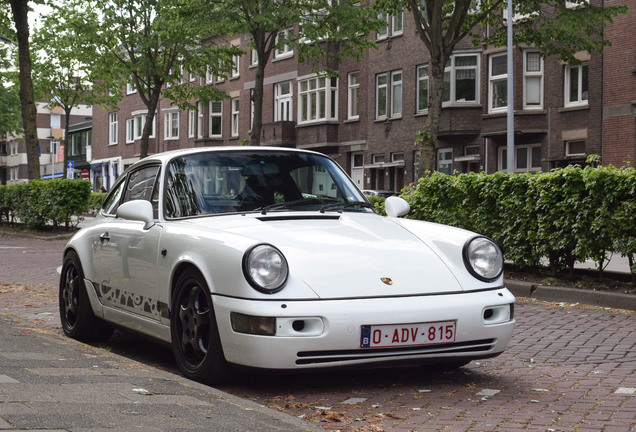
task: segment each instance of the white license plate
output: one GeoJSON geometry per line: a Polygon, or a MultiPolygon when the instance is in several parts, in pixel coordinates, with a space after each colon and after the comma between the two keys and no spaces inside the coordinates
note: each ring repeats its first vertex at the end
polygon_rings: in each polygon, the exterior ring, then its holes
{"type": "Polygon", "coordinates": [[[361,325],[361,348],[388,347],[414,346],[431,344],[450,343],[455,341],[456,325],[456,320],[448,321],[420,323],[380,325],[361,325]]]}

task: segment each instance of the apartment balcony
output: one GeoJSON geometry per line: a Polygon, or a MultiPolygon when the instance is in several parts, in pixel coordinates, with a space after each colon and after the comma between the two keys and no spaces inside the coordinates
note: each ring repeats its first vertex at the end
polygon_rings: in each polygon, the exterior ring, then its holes
{"type": "Polygon", "coordinates": [[[296,147],[296,142],[297,138],[296,131],[296,123],[293,121],[280,121],[276,122],[262,124],[262,134],[261,145],[267,146],[296,147]]]}

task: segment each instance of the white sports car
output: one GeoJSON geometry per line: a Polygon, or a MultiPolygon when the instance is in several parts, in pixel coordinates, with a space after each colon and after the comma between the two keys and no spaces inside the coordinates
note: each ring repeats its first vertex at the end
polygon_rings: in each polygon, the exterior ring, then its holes
{"type": "Polygon", "coordinates": [[[514,297],[503,285],[501,252],[491,240],[471,232],[437,224],[397,218],[409,212],[409,203],[396,196],[386,200],[387,217],[380,216],[334,160],[315,152],[281,148],[223,147],[174,151],[148,157],[132,165],[113,186],[93,224],[77,233],[65,247],[59,293],[61,322],[66,335],[86,342],[108,339],[114,327],[136,331],[171,344],[178,365],[186,377],[209,383],[227,381],[238,366],[277,370],[307,370],[315,368],[390,365],[409,362],[459,367],[474,359],[498,356],[508,345],[514,328],[514,297]]]}

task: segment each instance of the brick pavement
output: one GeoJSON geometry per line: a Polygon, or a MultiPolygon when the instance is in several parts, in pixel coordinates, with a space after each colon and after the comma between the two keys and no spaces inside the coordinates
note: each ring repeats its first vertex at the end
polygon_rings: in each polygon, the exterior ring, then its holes
{"type": "Polygon", "coordinates": [[[340,430],[409,432],[414,431],[599,431],[626,432],[636,430],[636,314],[604,310],[555,306],[523,301],[517,307],[518,326],[509,349],[498,358],[473,362],[460,370],[451,373],[429,372],[423,368],[312,375],[308,377],[282,378],[267,378],[255,386],[254,381],[223,389],[303,418],[323,422],[326,428],[340,430]],[[352,397],[357,403],[348,404],[352,397]]]}
{"type": "MultiPolygon", "coordinates": [[[[636,430],[636,313],[526,301],[519,301],[516,313],[518,323],[510,348],[498,358],[474,362],[455,372],[445,374],[426,367],[347,372],[326,372],[296,376],[252,377],[221,389],[318,424],[326,429],[348,431],[524,431],[595,431],[618,432],[636,430]]],[[[21,243],[0,238],[0,287],[5,280],[5,269],[29,260],[31,268],[25,278],[36,284],[43,281],[36,274],[57,266],[56,248],[64,244],[27,242],[33,249],[20,254],[1,247],[21,243]],[[49,258],[54,258],[55,264],[46,264],[49,258]]],[[[56,326],[54,295],[48,304],[33,305],[26,310],[11,309],[6,300],[12,293],[0,291],[0,312],[26,313],[28,320],[45,325],[56,326]]],[[[108,349],[118,350],[116,339],[108,349]]],[[[126,351],[134,357],[133,347],[127,346],[126,351]]]]}

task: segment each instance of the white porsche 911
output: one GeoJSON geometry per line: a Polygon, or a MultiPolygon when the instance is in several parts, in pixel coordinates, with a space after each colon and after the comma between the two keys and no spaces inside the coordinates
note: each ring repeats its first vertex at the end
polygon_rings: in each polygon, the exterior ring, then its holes
{"type": "Polygon", "coordinates": [[[65,247],[58,300],[64,334],[82,341],[108,340],[114,327],[132,330],[171,344],[177,364],[186,377],[209,383],[226,382],[239,366],[275,370],[305,370],[328,367],[381,366],[409,363],[459,367],[472,360],[499,356],[509,343],[514,327],[514,296],[503,286],[503,256],[493,241],[471,232],[437,224],[398,218],[408,213],[410,205],[397,196],[386,199],[387,217],[380,216],[334,160],[315,152],[280,148],[224,147],[183,150],[149,156],[130,167],[112,188],[94,222],[77,233],[65,247]]]}

